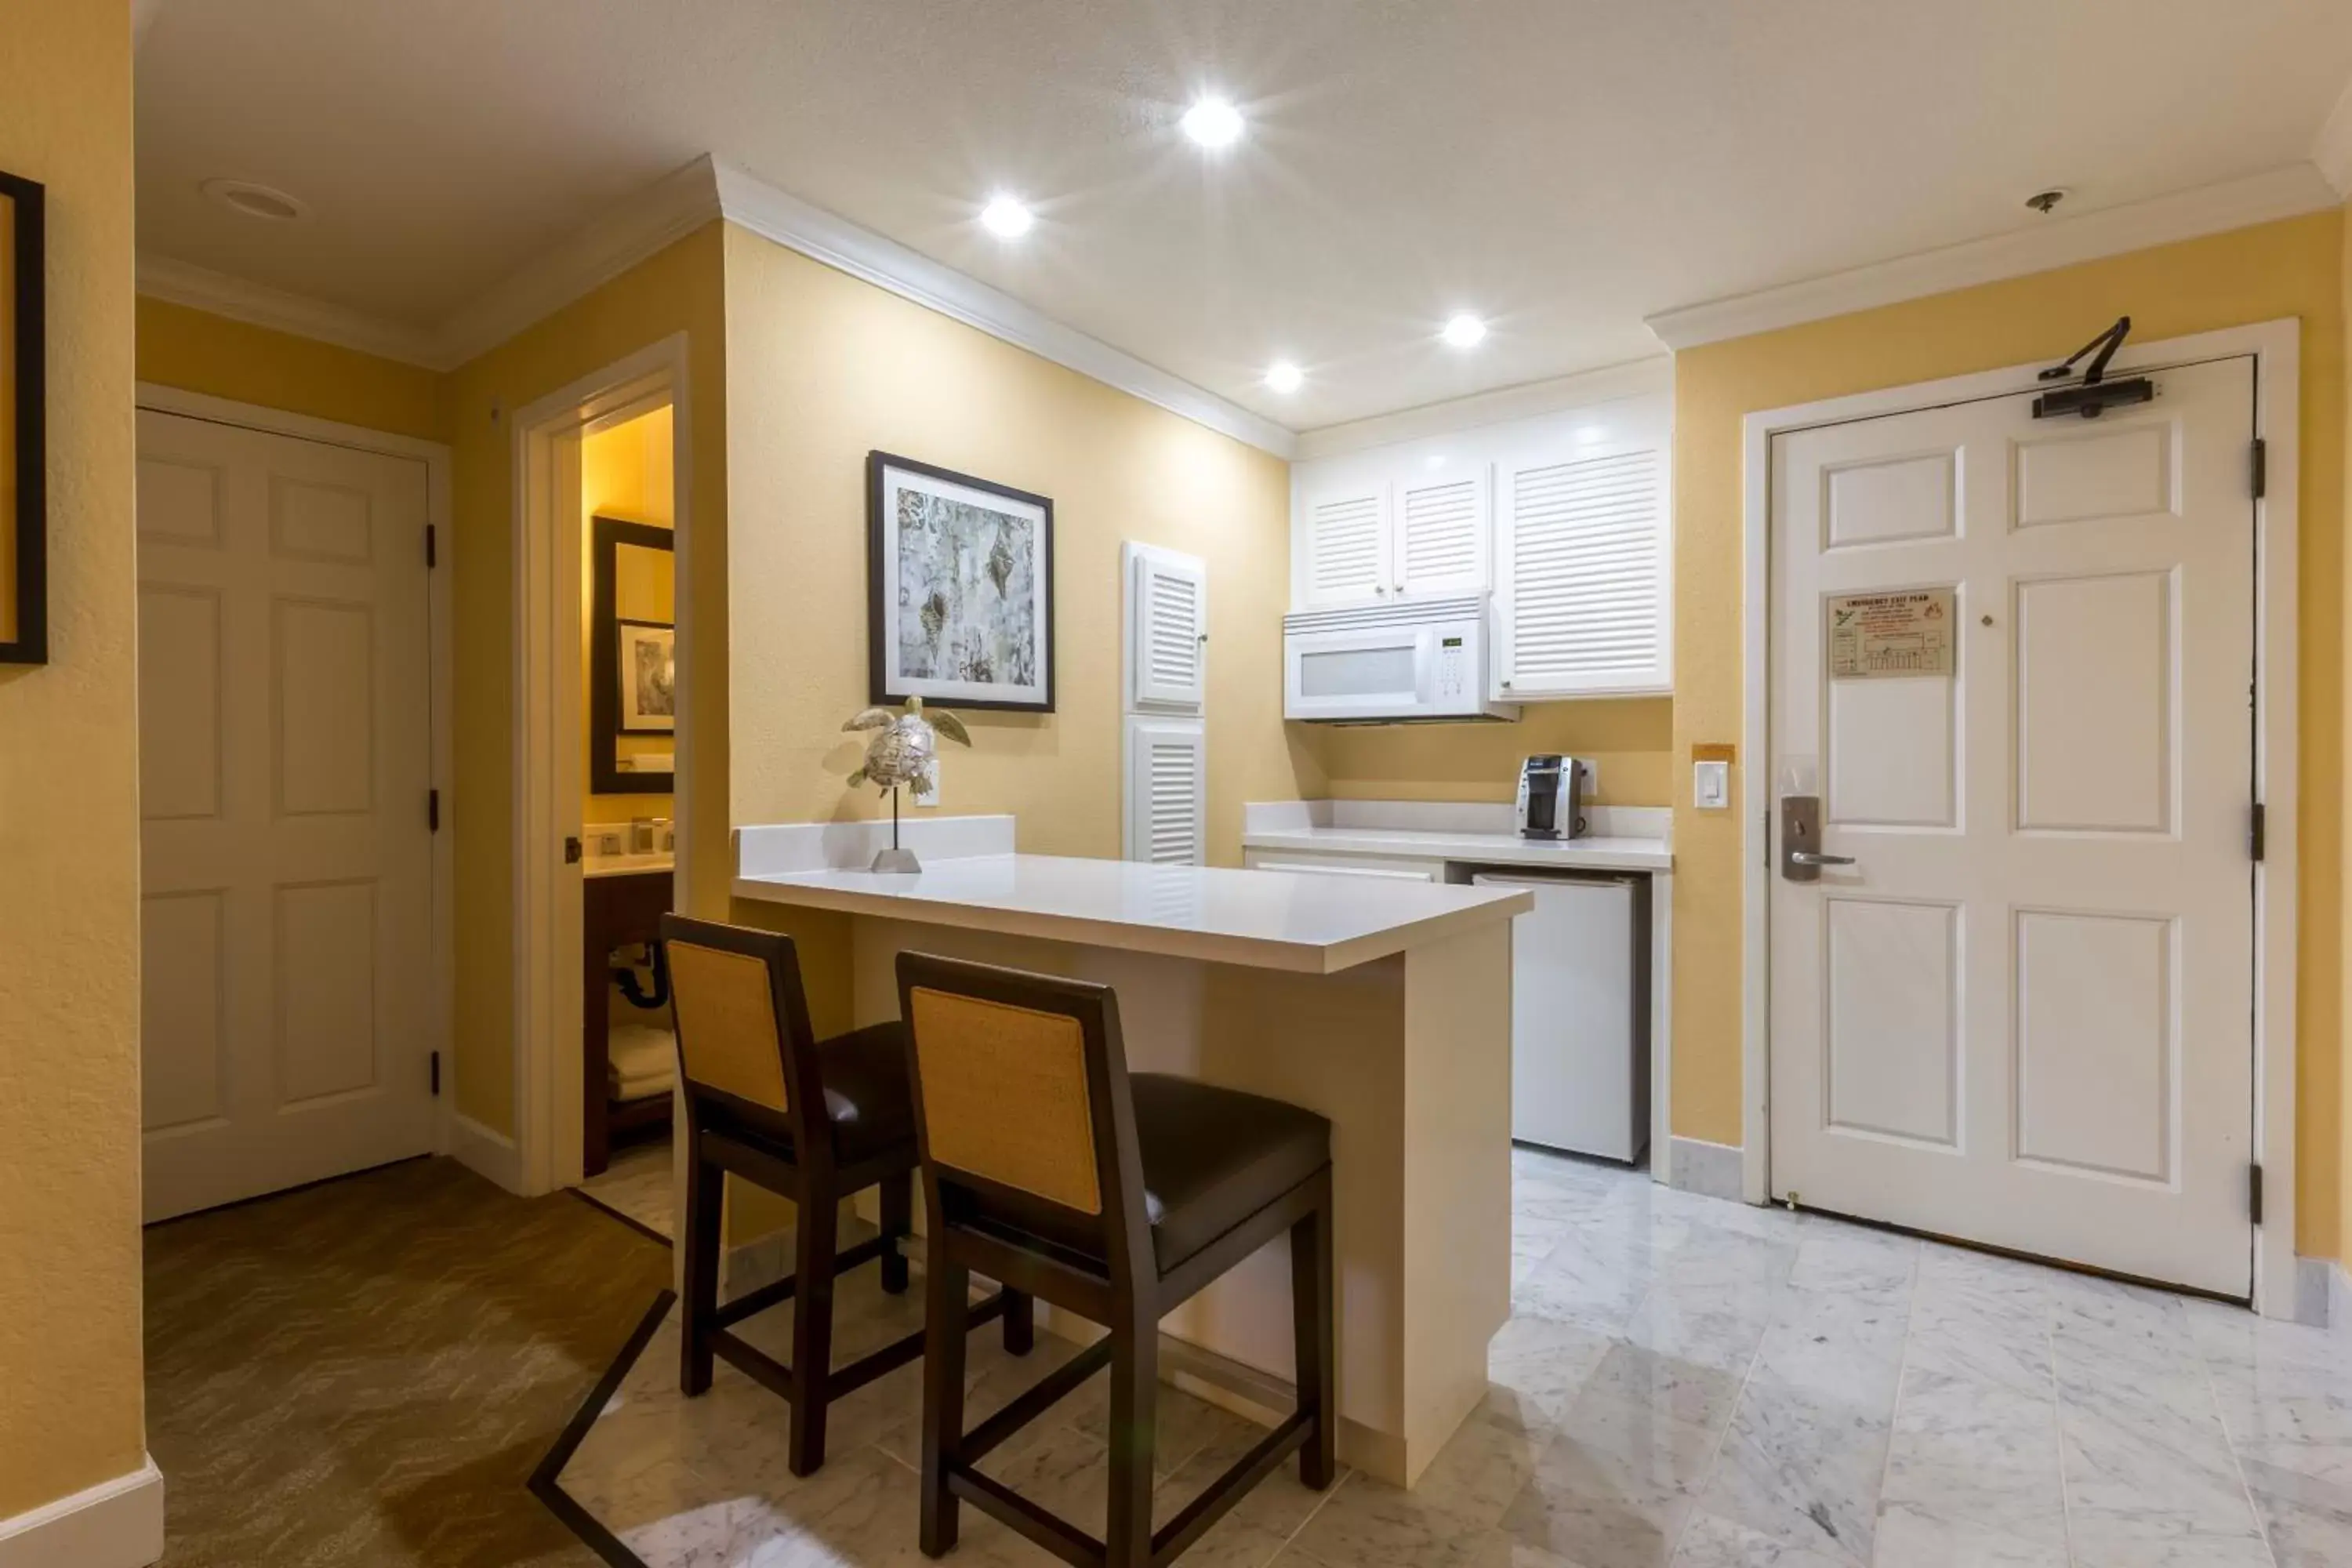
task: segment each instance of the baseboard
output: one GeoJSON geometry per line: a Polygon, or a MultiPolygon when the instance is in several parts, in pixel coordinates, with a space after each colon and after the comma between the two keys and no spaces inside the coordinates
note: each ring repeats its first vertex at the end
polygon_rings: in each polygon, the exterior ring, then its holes
{"type": "Polygon", "coordinates": [[[2352,1342],[2352,1275],[2336,1260],[2297,1256],[2296,1262],[2296,1296],[2294,1317],[2300,1324],[2328,1329],[2336,1334],[2352,1342]]]}
{"type": "Polygon", "coordinates": [[[463,1164],[510,1193],[524,1194],[520,1152],[515,1140],[460,1113],[453,1113],[450,1120],[450,1153],[463,1164]]]}
{"type": "Polygon", "coordinates": [[[0,1520],[0,1568],[144,1568],[163,1558],[164,1542],[164,1482],[151,1456],[138,1469],[6,1520],[0,1520]]]}
{"type": "Polygon", "coordinates": [[[1674,1137],[1669,1157],[1670,1184],[1679,1190],[1730,1201],[1742,1200],[1744,1152],[1740,1147],[1681,1137],[1674,1137]]]}

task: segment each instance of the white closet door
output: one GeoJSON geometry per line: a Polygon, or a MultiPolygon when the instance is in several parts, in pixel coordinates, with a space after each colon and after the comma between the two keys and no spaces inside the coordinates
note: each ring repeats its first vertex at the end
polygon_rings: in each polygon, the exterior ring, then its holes
{"type": "Polygon", "coordinates": [[[1370,483],[1320,493],[1307,500],[1305,574],[1307,606],[1319,607],[1370,601],[1386,595],[1391,577],[1391,491],[1386,483],[1370,483]]]}
{"type": "Polygon", "coordinates": [[[1480,464],[1470,473],[1400,483],[1397,489],[1396,563],[1393,582],[1398,591],[1407,595],[1470,593],[1486,588],[1489,523],[1488,478],[1486,465],[1480,464]]]}
{"type": "Polygon", "coordinates": [[[1205,737],[1203,722],[1196,719],[1164,719],[1130,716],[1126,721],[1127,809],[1125,858],[1165,864],[1205,864],[1205,737]]]}
{"type": "Polygon", "coordinates": [[[1129,581],[1131,597],[1129,661],[1135,706],[1179,709],[1199,713],[1202,703],[1207,623],[1205,566],[1198,558],[1147,546],[1132,546],[1129,581]]]}
{"type": "Polygon", "coordinates": [[[1500,635],[1496,696],[1511,699],[1661,692],[1671,689],[1666,448],[1662,441],[1609,447],[1508,465],[1502,470],[1496,601],[1500,635]]]}

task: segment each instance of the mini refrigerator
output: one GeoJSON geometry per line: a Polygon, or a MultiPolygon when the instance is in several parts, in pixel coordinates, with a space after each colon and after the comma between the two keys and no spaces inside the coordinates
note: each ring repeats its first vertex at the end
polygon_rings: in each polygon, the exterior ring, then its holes
{"type": "Polygon", "coordinates": [[[1498,872],[1475,873],[1474,885],[1528,889],[1536,907],[1513,921],[1512,1138],[1517,1142],[1630,1163],[1641,1158],[1648,1143],[1650,1114],[1648,877],[1498,872]]]}

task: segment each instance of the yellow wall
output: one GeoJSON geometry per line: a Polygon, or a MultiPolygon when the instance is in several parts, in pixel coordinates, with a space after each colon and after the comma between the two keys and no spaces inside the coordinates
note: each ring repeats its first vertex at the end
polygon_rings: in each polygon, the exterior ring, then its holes
{"type": "MultiPolygon", "coordinates": [[[[1742,417],[1751,412],[2050,358],[2128,311],[2137,342],[2285,317],[2302,318],[2301,860],[2297,1244],[2305,1253],[2334,1254],[2339,1243],[2341,943],[2344,646],[2343,463],[2346,443],[2344,216],[2331,211],[1695,349],[1677,355],[1675,484],[1676,643],[1674,757],[1685,760],[1692,743],[1739,741],[1741,722],[1742,417]]],[[[1685,767],[1670,769],[1675,815],[1673,1131],[1678,1135],[1735,1144],[1742,1138],[1739,973],[1742,824],[1738,813],[1692,811],[1685,767]]]]}
{"type": "MultiPolygon", "coordinates": [[[[581,655],[583,822],[591,824],[623,822],[640,816],[669,817],[674,803],[669,793],[595,794],[588,788],[593,748],[593,693],[589,671],[593,631],[586,608],[593,603],[595,560],[593,522],[598,515],[674,529],[673,414],[666,406],[586,437],[582,444],[582,647],[581,655]]],[[[624,571],[620,599],[625,616],[636,605],[652,605],[636,618],[674,620],[674,562],[659,557],[652,579],[641,585],[631,584],[625,567],[632,558],[657,557],[657,552],[622,551],[624,571]]],[[[673,737],[623,734],[614,738],[621,756],[675,751],[673,737]]]]}
{"type": "Polygon", "coordinates": [[[235,321],[143,296],[137,300],[137,364],[139,380],[425,440],[442,438],[436,398],[441,377],[423,368],[235,321]]]}
{"type": "Polygon", "coordinates": [[[1673,703],[1666,698],[1579,700],[1527,705],[1522,720],[1509,723],[1351,727],[1293,726],[1294,733],[1304,737],[1337,798],[1507,802],[1515,798],[1520,763],[1529,753],[1558,752],[1591,759],[1599,773],[1596,799],[1604,805],[1668,805],[1672,788],[1673,703]]]}
{"type": "Polygon", "coordinates": [[[138,824],[136,799],[131,92],[129,8],[118,2],[12,7],[0,56],[0,167],[47,185],[49,610],[52,663],[0,668],[0,1521],[140,1468],[144,1449],[141,1320],[138,824]]]}
{"type": "Polygon", "coordinates": [[[867,701],[866,454],[881,448],[1052,497],[1055,504],[1055,714],[964,713],[974,748],[944,747],[941,809],[946,815],[1016,812],[1025,851],[1116,858],[1120,852],[1119,544],[1129,538],[1201,555],[1209,570],[1209,841],[1213,859],[1238,863],[1242,804],[1320,791],[1320,770],[1280,720],[1280,637],[1287,593],[1288,478],[1284,461],[730,226],[727,254],[734,820],[743,824],[887,816],[876,790],[846,786],[866,737],[844,735],[840,725],[867,701]]]}
{"type": "MultiPolygon", "coordinates": [[[[2314,1239],[2310,1251],[2352,1261],[2352,1153],[2343,1146],[2352,1131],[2352,1078],[2340,1038],[2332,1061],[2305,1050],[2298,1092],[2332,1100],[2337,1107],[2333,1169],[2318,1168],[2298,1178],[2298,1192],[2309,1191],[2333,1174],[2338,1198],[2333,1213],[2337,1243],[2333,1249],[2319,1245],[2326,1216],[2298,1212],[2299,1249],[2305,1236],[2314,1239]]],[[[2341,288],[2339,321],[2347,341],[2341,361],[2343,394],[2340,405],[2346,418],[2343,454],[2352,463],[2352,207],[2347,207],[2339,266],[2341,288]]],[[[2338,565],[2347,575],[2343,602],[2352,605],[2352,552],[2338,543],[2338,565]]],[[[2342,513],[2346,532],[2352,532],[2352,470],[2345,476],[2342,513]]],[[[2325,1128],[2306,1113],[2305,1120],[2310,1136],[2298,1135],[2301,1145],[2315,1145],[2324,1137],[2325,1128]]],[[[2352,985],[2352,963],[2336,964],[2338,987],[2352,985]]],[[[2338,658],[2352,662],[2352,637],[2338,636],[2338,658]]],[[[2340,991],[2336,999],[2337,1029],[2351,1014],[2340,991]]],[[[2352,835],[2345,835],[2338,826],[2338,856],[2352,856],[2352,835]]],[[[2338,869],[2343,899],[2352,900],[2352,873],[2338,869]]],[[[2331,804],[2342,809],[2345,789],[2342,774],[2331,804]]],[[[2345,702],[2352,703],[2352,678],[2339,686],[2345,702]]],[[[2352,929],[2352,918],[2347,918],[2336,932],[2340,940],[2352,929]]],[[[2319,1167],[2323,1151],[2313,1146],[2308,1158],[2319,1167]]],[[[2304,858],[2307,864],[2317,846],[2306,844],[2304,858]]],[[[2307,574],[2318,568],[2307,559],[2303,568],[2307,574]]],[[[2317,983],[2306,971],[2306,985],[2317,983]]],[[[2306,814],[2315,809],[2306,796],[2306,814]]]]}
{"type": "Polygon", "coordinates": [[[688,855],[702,913],[723,913],[732,862],[727,834],[725,580],[727,397],[720,225],[715,221],[452,373],[441,388],[446,438],[453,447],[456,757],[457,1110],[493,1131],[511,1134],[514,1118],[512,985],[514,654],[515,564],[512,556],[511,416],[519,409],[675,332],[689,340],[687,412],[691,479],[689,519],[698,570],[685,589],[698,624],[716,623],[679,682],[701,772],[694,781],[688,855]]]}

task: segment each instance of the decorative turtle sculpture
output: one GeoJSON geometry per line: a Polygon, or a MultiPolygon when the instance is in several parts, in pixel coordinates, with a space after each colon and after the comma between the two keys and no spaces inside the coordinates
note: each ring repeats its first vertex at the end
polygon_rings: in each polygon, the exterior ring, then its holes
{"type": "Polygon", "coordinates": [[[878,705],[866,709],[844,724],[845,731],[879,730],[866,749],[863,764],[847,778],[850,785],[871,782],[884,790],[918,785],[926,778],[937,753],[937,737],[940,735],[968,747],[972,743],[968,731],[954,714],[938,710],[927,715],[921,697],[909,697],[903,715],[878,705]]]}

